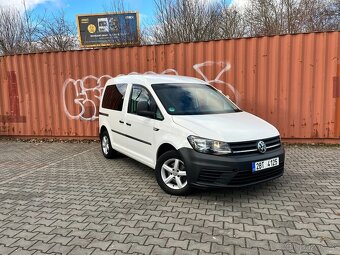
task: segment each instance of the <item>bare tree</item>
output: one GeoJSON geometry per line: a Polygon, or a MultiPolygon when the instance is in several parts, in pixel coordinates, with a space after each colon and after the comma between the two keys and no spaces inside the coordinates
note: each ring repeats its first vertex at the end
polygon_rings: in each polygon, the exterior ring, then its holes
{"type": "Polygon", "coordinates": [[[339,28],[339,15],[337,15],[338,4],[339,0],[326,0],[328,1],[320,0],[253,0],[246,6],[244,15],[250,31],[249,36],[255,36],[285,34],[334,30],[339,28]]]}
{"type": "Polygon", "coordinates": [[[262,36],[322,31],[336,30],[340,29],[340,0],[250,0],[244,9],[239,9],[235,6],[230,6],[223,0],[208,1],[200,0],[154,0],[156,8],[155,17],[155,21],[149,32],[154,43],[163,43],[210,40],[224,38],[237,38],[247,36],[262,36]]]}
{"type": "Polygon", "coordinates": [[[326,31],[339,29],[339,23],[340,19],[339,12],[339,0],[334,1],[314,0],[313,1],[309,0],[301,0],[302,6],[301,13],[303,13],[302,17],[304,28],[306,32],[321,31],[326,31]]]}
{"type": "Polygon", "coordinates": [[[291,34],[301,32],[301,20],[303,20],[303,13],[300,12],[303,8],[303,2],[300,0],[280,0],[282,1],[278,3],[282,6],[282,23],[281,33],[287,34],[291,34]]]}
{"type": "Polygon", "coordinates": [[[42,26],[39,30],[38,40],[40,51],[62,51],[71,50],[77,48],[77,40],[75,34],[76,29],[74,25],[66,20],[64,11],[62,10],[50,16],[49,20],[45,18],[42,22],[42,26]]]}
{"type": "Polygon", "coordinates": [[[0,51],[1,55],[9,55],[17,53],[22,51],[24,47],[23,39],[24,37],[24,31],[22,21],[20,14],[16,9],[7,7],[9,8],[2,7],[0,10],[0,51]]]}
{"type": "Polygon", "coordinates": [[[38,16],[32,11],[26,9],[25,2],[24,3],[24,11],[22,12],[14,7],[1,7],[0,10],[0,51],[2,55],[18,54],[23,53],[29,53],[39,51],[37,40],[38,31],[41,25],[42,19],[38,16]]]}
{"type": "Polygon", "coordinates": [[[153,33],[154,29],[155,29],[153,24],[149,24],[141,28],[140,33],[140,45],[152,45],[157,44],[157,42],[153,36],[153,33]]]}
{"type": "Polygon", "coordinates": [[[37,45],[38,35],[44,18],[38,15],[37,14],[34,10],[30,9],[27,8],[25,0],[22,1],[24,7],[24,11],[21,15],[23,29],[24,33],[23,32],[25,44],[25,53],[30,53],[39,51],[38,44],[37,45]]]}
{"type": "Polygon", "coordinates": [[[255,0],[251,1],[245,9],[244,14],[246,18],[246,21],[249,27],[250,35],[253,36],[269,35],[280,34],[285,33],[284,18],[292,20],[291,16],[284,17],[285,6],[284,5],[284,0],[279,1],[271,0],[255,0]]]}
{"type": "Polygon", "coordinates": [[[156,42],[161,43],[185,42],[209,40],[220,38],[221,35],[219,27],[222,15],[222,11],[220,3],[211,3],[207,1],[197,0],[154,0],[156,10],[155,11],[155,23],[151,32],[152,36],[156,42]]]}
{"type": "Polygon", "coordinates": [[[222,12],[221,21],[219,26],[221,35],[219,36],[222,38],[239,38],[244,36],[247,32],[247,28],[245,22],[245,18],[241,12],[236,8],[232,6],[226,6],[222,4],[221,6],[222,10],[222,12]]]}
{"type": "Polygon", "coordinates": [[[331,4],[331,8],[332,14],[334,18],[333,22],[335,23],[334,29],[336,30],[340,30],[340,0],[334,0],[331,4]]]}

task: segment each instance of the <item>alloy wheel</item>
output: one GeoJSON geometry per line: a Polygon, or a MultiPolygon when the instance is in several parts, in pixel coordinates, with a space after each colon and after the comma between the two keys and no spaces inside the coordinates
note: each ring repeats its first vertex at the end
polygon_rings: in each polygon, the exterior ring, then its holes
{"type": "Polygon", "coordinates": [[[109,146],[109,140],[107,136],[103,136],[102,139],[102,149],[104,154],[107,155],[109,152],[110,147],[109,146]]]}
{"type": "Polygon", "coordinates": [[[161,176],[163,181],[169,188],[178,190],[183,188],[187,186],[187,180],[186,173],[183,161],[179,159],[175,158],[171,158],[171,159],[166,160],[162,166],[161,171],[161,176]]]}

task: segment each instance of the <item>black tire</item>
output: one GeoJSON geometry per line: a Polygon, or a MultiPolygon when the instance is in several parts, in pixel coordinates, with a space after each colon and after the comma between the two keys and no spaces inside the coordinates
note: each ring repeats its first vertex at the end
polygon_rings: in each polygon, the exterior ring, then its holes
{"type": "Polygon", "coordinates": [[[110,138],[108,133],[106,130],[102,132],[100,137],[101,147],[102,152],[104,157],[108,159],[112,159],[112,158],[116,157],[117,153],[112,147],[111,144],[110,138]],[[107,145],[106,143],[107,141],[107,145]]]}
{"type": "Polygon", "coordinates": [[[156,179],[160,187],[167,193],[173,195],[181,196],[189,194],[192,191],[186,179],[186,174],[184,177],[182,172],[186,172],[185,165],[180,155],[177,151],[172,150],[165,153],[161,155],[157,161],[156,167],[155,171],[156,179]],[[173,172],[166,170],[162,166],[167,166],[172,167],[173,172]],[[184,184],[182,188],[181,185],[178,185],[178,177],[179,179],[179,183],[184,184]],[[169,178],[168,184],[164,181],[169,178]],[[176,161],[178,166],[179,167],[175,168],[176,161]],[[172,164],[173,161],[173,166],[172,164]]]}

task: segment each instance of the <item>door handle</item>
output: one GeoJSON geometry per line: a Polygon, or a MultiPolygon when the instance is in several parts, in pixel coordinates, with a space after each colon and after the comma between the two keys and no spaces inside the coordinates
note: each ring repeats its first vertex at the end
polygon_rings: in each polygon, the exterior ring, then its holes
{"type": "Polygon", "coordinates": [[[155,131],[159,131],[159,129],[154,127],[153,130],[155,131]]]}
{"type": "Polygon", "coordinates": [[[131,124],[130,123],[126,123],[127,126],[131,126],[131,124]]]}
{"type": "Polygon", "coordinates": [[[125,121],[119,120],[119,123],[123,124],[124,122],[125,121]]]}

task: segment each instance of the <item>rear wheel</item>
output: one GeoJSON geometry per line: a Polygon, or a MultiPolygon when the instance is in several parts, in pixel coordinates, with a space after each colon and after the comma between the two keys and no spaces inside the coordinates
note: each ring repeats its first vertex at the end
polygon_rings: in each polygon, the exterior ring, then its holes
{"type": "Polygon", "coordinates": [[[115,157],[117,153],[112,147],[111,144],[108,132],[106,130],[102,132],[101,137],[101,146],[102,152],[105,158],[111,159],[115,157]]]}
{"type": "Polygon", "coordinates": [[[173,195],[185,195],[189,193],[191,189],[188,184],[187,177],[187,172],[183,161],[180,156],[180,154],[176,151],[168,151],[159,157],[156,166],[156,178],[159,185],[166,193],[173,195]]]}

